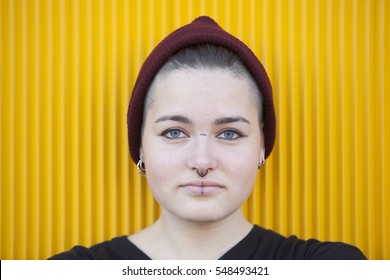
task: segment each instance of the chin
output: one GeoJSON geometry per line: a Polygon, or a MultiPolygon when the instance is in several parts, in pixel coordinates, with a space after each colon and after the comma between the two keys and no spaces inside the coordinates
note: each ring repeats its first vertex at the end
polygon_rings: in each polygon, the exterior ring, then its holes
{"type": "Polygon", "coordinates": [[[223,212],[212,210],[208,210],[202,209],[204,210],[192,211],[190,212],[192,213],[183,213],[183,212],[179,214],[175,213],[173,214],[184,220],[193,223],[206,224],[218,222],[223,220],[228,217],[233,213],[236,211],[228,212],[223,212]]]}

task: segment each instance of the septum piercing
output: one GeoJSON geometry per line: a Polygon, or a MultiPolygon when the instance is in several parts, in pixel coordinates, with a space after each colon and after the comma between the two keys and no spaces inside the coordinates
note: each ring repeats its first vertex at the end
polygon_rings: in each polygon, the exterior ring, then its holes
{"type": "Polygon", "coordinates": [[[208,174],[208,169],[205,170],[205,172],[199,172],[198,168],[197,171],[197,173],[199,176],[203,178],[204,177],[208,174]]]}

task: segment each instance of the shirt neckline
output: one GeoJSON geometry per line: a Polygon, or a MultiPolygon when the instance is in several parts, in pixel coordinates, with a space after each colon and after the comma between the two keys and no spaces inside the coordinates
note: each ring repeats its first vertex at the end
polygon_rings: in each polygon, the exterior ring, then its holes
{"type": "MultiPolygon", "coordinates": [[[[243,247],[246,248],[248,244],[247,245],[248,241],[252,240],[255,235],[257,235],[256,231],[257,232],[259,228],[257,225],[253,225],[252,229],[249,232],[249,233],[245,236],[237,243],[222,255],[218,260],[224,260],[231,259],[231,256],[235,256],[241,251],[243,247]]],[[[123,237],[119,237],[119,239],[126,240],[127,245],[130,247],[125,250],[130,250],[127,252],[131,252],[129,256],[133,259],[144,260],[152,260],[151,258],[130,240],[129,240],[128,236],[121,236],[123,237]]]]}

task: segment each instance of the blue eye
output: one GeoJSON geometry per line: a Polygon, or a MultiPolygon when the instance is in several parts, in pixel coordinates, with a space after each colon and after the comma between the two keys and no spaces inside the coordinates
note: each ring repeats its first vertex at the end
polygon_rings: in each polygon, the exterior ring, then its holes
{"type": "Polygon", "coordinates": [[[178,129],[170,129],[165,131],[161,134],[161,135],[169,139],[178,139],[187,137],[187,135],[182,131],[178,129]]]}
{"type": "Polygon", "coordinates": [[[230,130],[226,130],[224,131],[218,135],[218,138],[226,140],[235,140],[242,137],[243,136],[242,134],[237,132],[238,131],[230,130]]]}

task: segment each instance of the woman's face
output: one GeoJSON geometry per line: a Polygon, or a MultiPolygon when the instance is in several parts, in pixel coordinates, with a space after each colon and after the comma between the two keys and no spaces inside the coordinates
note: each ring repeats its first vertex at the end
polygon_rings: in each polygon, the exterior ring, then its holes
{"type": "Polygon", "coordinates": [[[259,160],[264,153],[263,142],[258,116],[258,109],[251,96],[249,84],[245,79],[235,77],[228,72],[220,70],[194,69],[174,70],[167,76],[156,82],[151,93],[153,101],[147,110],[142,138],[141,154],[144,158],[147,179],[153,194],[165,213],[187,221],[198,222],[210,222],[222,220],[240,209],[252,190],[256,176],[259,160]],[[208,170],[207,176],[201,177],[197,174],[197,169],[201,171],[208,170]]]}

